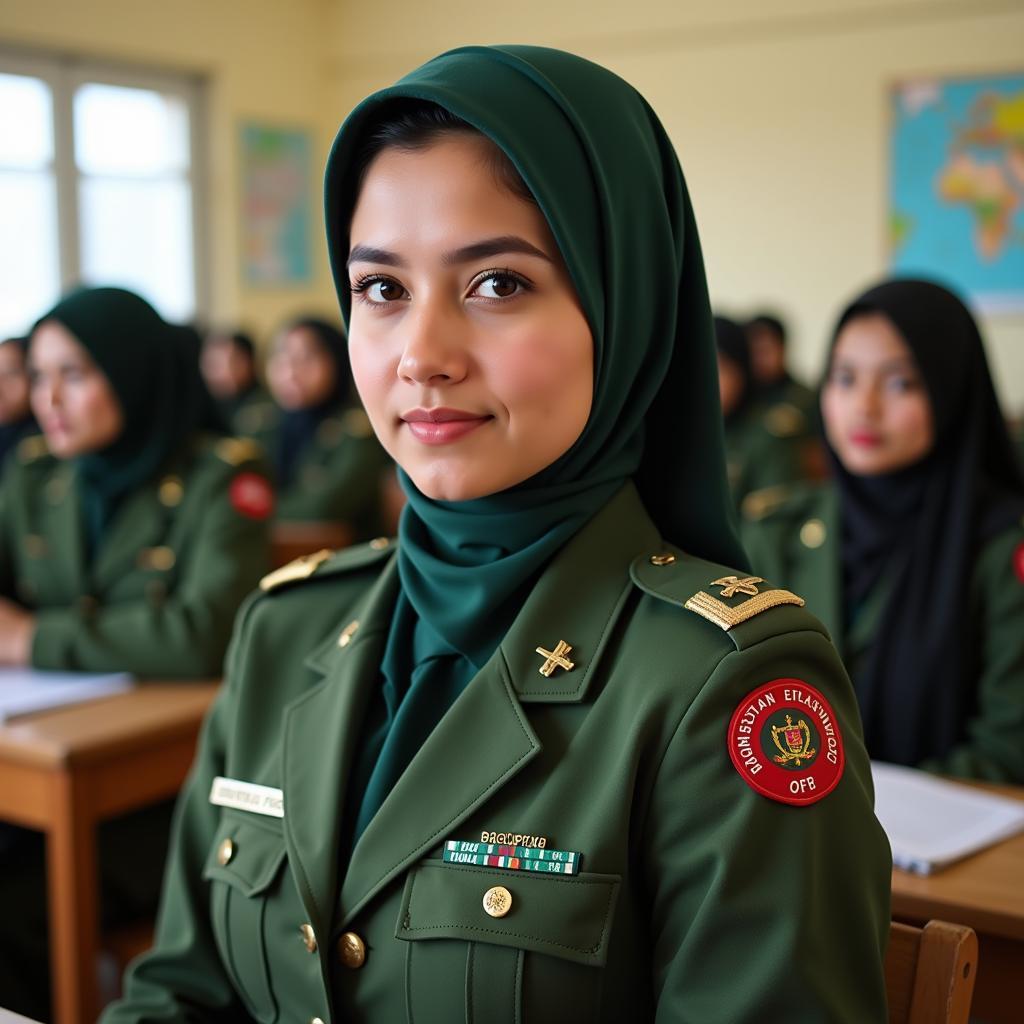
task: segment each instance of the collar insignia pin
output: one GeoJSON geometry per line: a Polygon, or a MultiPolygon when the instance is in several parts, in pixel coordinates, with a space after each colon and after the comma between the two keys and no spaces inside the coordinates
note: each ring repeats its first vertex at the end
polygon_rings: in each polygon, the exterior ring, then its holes
{"type": "Polygon", "coordinates": [[[739,580],[735,575],[721,578],[712,582],[710,586],[718,586],[723,587],[720,597],[731,598],[738,592],[749,596],[756,596],[759,592],[757,584],[765,581],[759,577],[747,577],[739,580]]]}
{"type": "Polygon", "coordinates": [[[550,677],[556,668],[561,668],[570,672],[576,665],[566,656],[572,650],[572,646],[560,640],[552,652],[538,646],[535,651],[546,659],[543,665],[539,668],[539,672],[546,677],[550,677]]]}

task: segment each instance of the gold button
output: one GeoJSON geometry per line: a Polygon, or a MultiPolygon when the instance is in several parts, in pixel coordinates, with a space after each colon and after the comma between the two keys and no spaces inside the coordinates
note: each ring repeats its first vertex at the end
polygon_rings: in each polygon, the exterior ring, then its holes
{"type": "Polygon", "coordinates": [[[800,539],[804,546],[812,549],[820,547],[824,543],[827,531],[824,523],[820,519],[814,518],[804,523],[800,530],[800,539]]]}
{"type": "Polygon", "coordinates": [[[338,640],[338,646],[344,648],[348,646],[358,630],[359,626],[358,620],[354,620],[343,629],[338,640]]]}
{"type": "Polygon", "coordinates": [[[184,488],[181,479],[176,476],[168,476],[161,481],[158,490],[158,498],[161,504],[167,507],[176,507],[182,500],[184,488]]]}
{"type": "Polygon", "coordinates": [[[657,566],[665,566],[674,563],[676,559],[675,555],[671,553],[661,553],[650,557],[650,564],[657,566]]]}
{"type": "Polygon", "coordinates": [[[364,964],[366,957],[366,949],[364,941],[355,932],[346,932],[341,937],[338,944],[338,955],[342,964],[351,969],[358,969],[364,964]]]}
{"type": "Polygon", "coordinates": [[[230,838],[226,838],[221,843],[218,849],[217,857],[218,863],[222,866],[226,866],[232,859],[235,853],[236,848],[234,843],[230,838]]]}
{"type": "Polygon", "coordinates": [[[306,950],[310,953],[315,953],[317,949],[317,942],[313,928],[310,924],[305,923],[300,926],[300,932],[301,932],[306,950]]]}
{"type": "Polygon", "coordinates": [[[176,561],[176,555],[171,548],[164,546],[141,549],[138,558],[138,563],[142,568],[162,571],[166,571],[172,568],[176,561]]]}
{"type": "Polygon", "coordinates": [[[369,542],[370,549],[379,550],[383,550],[389,546],[389,539],[386,537],[377,537],[369,542]]]}
{"type": "Polygon", "coordinates": [[[310,1024],[324,1024],[324,1021],[319,1017],[315,1017],[311,1019],[310,1024]]]}
{"type": "Polygon", "coordinates": [[[490,916],[496,918],[502,918],[508,914],[512,905],[512,895],[504,886],[496,886],[491,888],[485,893],[482,901],[485,912],[490,916]]]}

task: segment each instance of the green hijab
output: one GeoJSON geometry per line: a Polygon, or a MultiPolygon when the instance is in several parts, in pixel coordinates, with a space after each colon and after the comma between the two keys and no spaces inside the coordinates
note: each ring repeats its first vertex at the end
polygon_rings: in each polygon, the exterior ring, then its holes
{"type": "Polygon", "coordinates": [[[401,98],[434,102],[481,131],[508,155],[545,214],[574,283],[594,338],[595,385],[592,412],[583,433],[569,451],[536,476],[506,491],[469,502],[443,502],[425,498],[405,474],[399,474],[408,501],[400,522],[398,558],[402,589],[383,659],[383,699],[368,715],[366,748],[354,770],[353,794],[361,803],[353,829],[357,838],[430,729],[498,646],[533,582],[553,555],[631,478],[662,535],[697,555],[742,568],[747,563],[735,531],[725,473],[713,327],[696,224],[674,148],[650,107],[632,87],[607,70],[570,54],[535,46],[465,47],[443,54],[362,102],[344,122],[328,159],[325,184],[328,249],[342,312],[348,322],[351,301],[347,268],[350,218],[358,193],[361,151],[369,133],[401,98]]]}
{"type": "Polygon", "coordinates": [[[66,296],[34,326],[53,320],[63,325],[89,353],[110,384],[122,411],[124,429],[106,449],[78,457],[75,461],[88,549],[94,551],[121,499],[154,476],[189,434],[205,422],[211,405],[199,375],[195,345],[187,329],[168,324],[144,299],[126,289],[106,288],[82,288],[66,296]]]}

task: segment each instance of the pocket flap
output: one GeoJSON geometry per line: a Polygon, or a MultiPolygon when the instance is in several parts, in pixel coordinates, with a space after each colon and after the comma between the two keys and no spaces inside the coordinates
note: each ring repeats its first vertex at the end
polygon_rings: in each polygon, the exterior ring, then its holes
{"type": "Polygon", "coordinates": [[[593,966],[603,966],[621,878],[617,875],[582,872],[574,876],[505,871],[426,860],[410,872],[404,891],[395,937],[405,940],[453,938],[522,948],[593,966]],[[489,917],[483,906],[484,895],[494,886],[504,886],[512,896],[512,906],[503,918],[489,917]]]}
{"type": "Polygon", "coordinates": [[[203,872],[203,879],[222,881],[234,886],[247,896],[253,896],[265,890],[273,881],[286,855],[283,835],[225,816],[222,820],[208,854],[203,872]]]}

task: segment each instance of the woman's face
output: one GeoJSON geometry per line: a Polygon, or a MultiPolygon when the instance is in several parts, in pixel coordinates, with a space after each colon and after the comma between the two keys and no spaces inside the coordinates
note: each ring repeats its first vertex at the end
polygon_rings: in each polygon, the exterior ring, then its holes
{"type": "Polygon", "coordinates": [[[289,411],[315,407],[328,400],[335,390],[337,370],[334,360],[325,350],[314,331],[308,327],[296,327],[285,331],[276,342],[268,360],[266,370],[267,384],[277,404],[289,411]]]}
{"type": "Polygon", "coordinates": [[[101,371],[85,348],[67,328],[54,321],[46,321],[33,332],[29,355],[32,409],[44,433],[51,452],[59,458],[70,458],[102,450],[114,442],[123,431],[123,411],[106,375],[101,371]]]}
{"type": "Polygon", "coordinates": [[[871,476],[894,472],[918,462],[931,450],[934,440],[934,428],[930,400],[912,353],[891,321],[883,314],[865,314],[854,318],[843,327],[834,347],[830,372],[822,393],[822,412],[828,440],[843,466],[854,475],[871,476]]]}
{"type": "Polygon", "coordinates": [[[381,443],[425,496],[459,502],[495,493],[528,479],[558,459],[581,435],[593,404],[593,338],[547,222],[536,205],[514,195],[495,178],[488,140],[467,133],[448,136],[420,152],[386,148],[370,165],[352,218],[349,275],[353,292],[349,342],[354,381],[381,443]]]}
{"type": "Polygon", "coordinates": [[[742,371],[735,361],[719,352],[717,358],[720,399],[723,415],[727,416],[738,406],[743,394],[744,384],[742,371]]]}
{"type": "Polygon", "coordinates": [[[28,377],[25,366],[25,359],[23,351],[19,344],[12,342],[0,344],[0,425],[18,422],[27,416],[29,408],[28,387],[28,377]]]}

